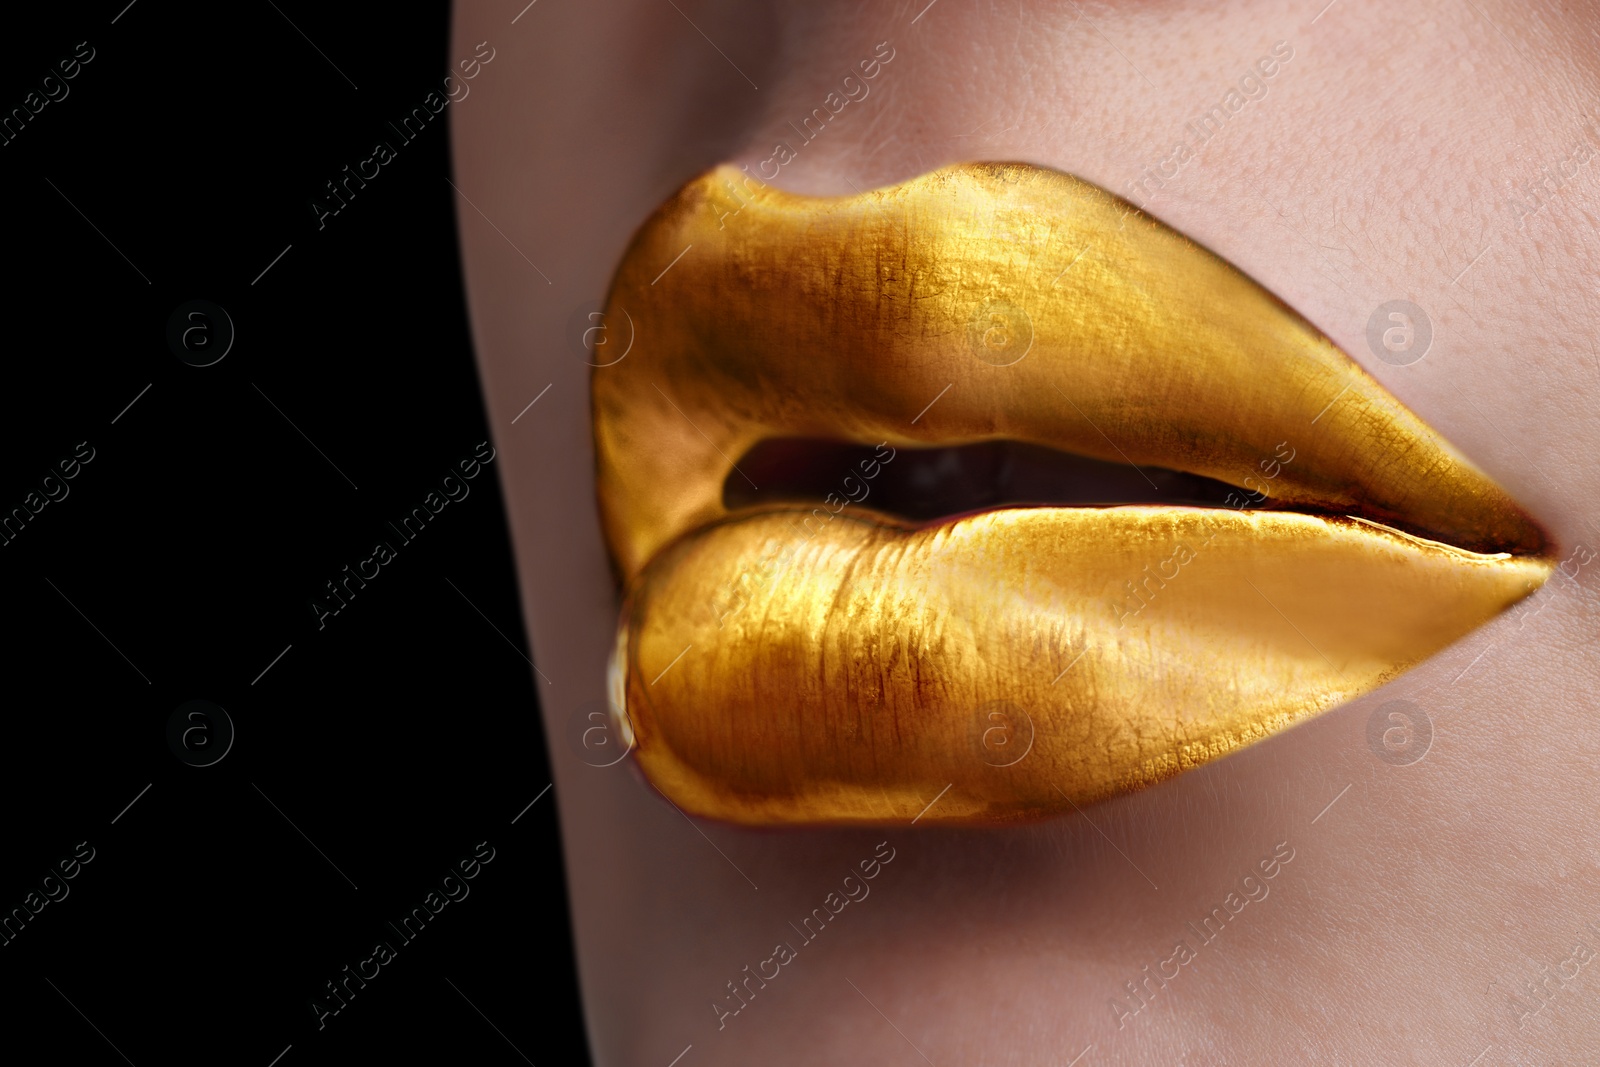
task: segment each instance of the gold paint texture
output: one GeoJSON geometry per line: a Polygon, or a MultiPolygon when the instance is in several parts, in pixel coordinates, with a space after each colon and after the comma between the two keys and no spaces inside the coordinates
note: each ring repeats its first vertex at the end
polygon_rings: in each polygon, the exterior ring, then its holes
{"type": "Polygon", "coordinates": [[[686,810],[749,822],[912,820],[946,783],[955,783],[929,819],[976,821],[1020,819],[1096,800],[1170,777],[1373,688],[1536,588],[1549,574],[1548,562],[1478,555],[1357,522],[1296,514],[1159,507],[1007,509],[915,531],[842,515],[718,624],[705,598],[787,546],[800,513],[782,512],[721,524],[669,547],[644,573],[630,612],[627,707],[639,758],[653,782],[686,810]]]}
{"type": "Polygon", "coordinates": [[[963,165],[855,197],[821,199],[782,194],[725,167],[691,182],[645,224],[617,270],[605,322],[633,324],[630,356],[592,377],[599,504],[611,552],[629,589],[616,668],[640,767],[656,786],[688,812],[748,823],[908,821],[949,784],[924,821],[1000,821],[1044,815],[1156,782],[1372,689],[1533,591],[1549,574],[1543,535],[1509,496],[1292,310],[1224,261],[1100,189],[1058,172],[1018,165],[963,165]],[[868,513],[785,508],[728,516],[721,486],[742,453],[769,437],[822,437],[905,448],[1010,438],[1107,460],[1185,470],[1266,494],[1271,512],[1176,507],[1007,508],[919,529],[868,513]],[[999,706],[1023,757],[992,743],[999,706]]]}

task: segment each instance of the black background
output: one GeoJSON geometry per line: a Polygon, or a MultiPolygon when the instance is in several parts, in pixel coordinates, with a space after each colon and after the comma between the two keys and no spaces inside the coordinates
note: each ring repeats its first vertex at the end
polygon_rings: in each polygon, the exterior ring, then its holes
{"type": "Polygon", "coordinates": [[[584,1060],[553,795],[521,619],[495,463],[407,545],[388,529],[488,438],[467,329],[454,226],[462,205],[447,181],[449,106],[408,144],[389,128],[441,87],[449,61],[448,5],[209,4],[119,0],[9,13],[0,112],[8,115],[86,40],[94,58],[0,152],[7,221],[0,515],[22,506],[58,461],[86,441],[95,457],[0,550],[7,655],[0,915],[9,914],[82,841],[95,858],[0,951],[6,1042],[70,1064],[415,1062],[570,1063],[584,1060]],[[194,698],[224,707],[237,732],[226,758],[206,768],[184,764],[167,744],[168,716],[194,698]],[[168,317],[195,298],[224,307],[237,335],[220,363],[194,368],[168,346],[168,317]],[[495,857],[410,945],[389,930],[485,840],[495,857]],[[310,1002],[386,938],[398,955],[319,1030],[310,1002]],[[320,628],[311,602],[384,539],[398,556],[320,628]],[[384,139],[397,156],[320,228],[311,202],[384,139]]]}

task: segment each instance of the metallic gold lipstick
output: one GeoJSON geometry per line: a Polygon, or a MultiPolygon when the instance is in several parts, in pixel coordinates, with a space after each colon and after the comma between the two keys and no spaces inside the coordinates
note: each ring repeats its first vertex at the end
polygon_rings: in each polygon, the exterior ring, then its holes
{"type": "Polygon", "coordinates": [[[1550,575],[1544,535],[1509,496],[1292,310],[1221,259],[1100,189],[1059,172],[1021,165],[962,165],[851,198],[785,195],[724,167],[691,182],[646,222],[622,260],[608,301],[607,323],[632,322],[630,356],[593,374],[598,492],[605,533],[628,591],[613,670],[613,710],[650,782],[690,813],[749,823],[909,821],[945,792],[925,821],[992,822],[1038,817],[1149,784],[1269,735],[1384,683],[1537,588],[1550,575]],[[882,465],[909,451],[1003,441],[1129,466],[1152,484],[1154,468],[1238,488],[1216,506],[1005,506],[920,523],[848,503],[882,465]],[[825,500],[728,507],[725,483],[751,480],[739,462],[764,442],[800,438],[855,443],[868,449],[825,500]]]}

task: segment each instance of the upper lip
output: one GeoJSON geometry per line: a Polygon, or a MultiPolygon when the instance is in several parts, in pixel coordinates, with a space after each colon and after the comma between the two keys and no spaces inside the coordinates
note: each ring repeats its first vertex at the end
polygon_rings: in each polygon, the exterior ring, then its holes
{"type": "MultiPolygon", "coordinates": [[[[1470,552],[1511,557],[1537,557],[1549,547],[1542,531],[1497,484],[1407,409],[1309,323],[1231,265],[1104,192],[1061,173],[1022,164],[952,166],[885,190],[836,199],[798,197],[760,186],[732,167],[719,168],[688,184],[644,225],[618,268],[608,303],[607,324],[629,322],[634,342],[629,361],[594,372],[593,393],[599,501],[608,542],[622,577],[631,583],[672,542],[727,517],[722,486],[740,457],[765,438],[820,437],[899,447],[1013,439],[1111,461],[1176,469],[1229,483],[1280,508],[1368,521],[1470,552]]],[[[815,806],[799,817],[829,817],[815,806]]]]}
{"type": "Polygon", "coordinates": [[[1150,218],[1124,215],[1121,200],[1065,175],[1019,164],[947,168],[893,188],[829,200],[783,194],[725,166],[689,184],[648,221],[629,248],[612,285],[607,322],[630,319],[636,340],[631,361],[593,375],[599,497],[608,540],[624,575],[631,577],[667,540],[723,516],[722,483],[741,454],[766,437],[811,436],[910,445],[1011,438],[1105,459],[1184,470],[1255,490],[1288,507],[1364,517],[1473,550],[1539,554],[1545,536],[1510,496],[1294,311],[1230,265],[1150,218]],[[973,326],[992,327],[997,314],[1020,336],[1031,329],[1032,348],[1010,367],[987,365],[973,354],[973,326]],[[1260,464],[1286,439],[1296,459],[1268,484],[1260,464]],[[1061,213],[1054,202],[1063,184],[1098,209],[1061,213]]]}

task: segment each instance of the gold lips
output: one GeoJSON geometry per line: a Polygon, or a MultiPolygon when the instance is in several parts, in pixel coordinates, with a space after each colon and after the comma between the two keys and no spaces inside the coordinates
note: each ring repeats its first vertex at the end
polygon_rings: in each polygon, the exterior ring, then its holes
{"type": "Polygon", "coordinates": [[[924,820],[978,822],[1035,817],[1146,785],[1210,760],[1382,684],[1537,588],[1550,573],[1543,534],[1510,497],[1292,310],[1222,260],[1094,186],[1057,172],[1020,165],[963,165],[859,196],[824,200],[780,193],[725,167],[691,182],[646,222],[617,270],[606,320],[633,322],[630,358],[593,376],[599,502],[608,542],[629,589],[614,666],[614,708],[647,777],[687,812],[748,823],[910,821],[945,790],[924,820]],[[1008,507],[921,527],[829,497],[818,507],[725,508],[724,483],[750,448],[772,438],[826,438],[879,447],[845,478],[860,486],[902,449],[1010,440],[1115,462],[1172,469],[1241,487],[1232,507],[1008,507]]]}

